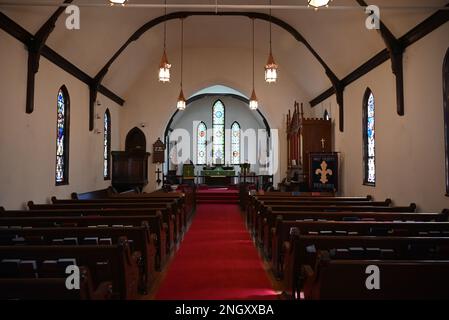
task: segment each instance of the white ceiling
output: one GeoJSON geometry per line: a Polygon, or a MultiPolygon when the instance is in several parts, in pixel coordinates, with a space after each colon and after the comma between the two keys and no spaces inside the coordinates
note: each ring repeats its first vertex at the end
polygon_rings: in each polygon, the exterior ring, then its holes
{"type": "MultiPolygon", "coordinates": [[[[335,73],[341,79],[385,47],[378,33],[365,28],[366,16],[362,10],[307,10],[273,11],[273,15],[287,22],[299,31],[335,73]]],[[[164,14],[162,9],[106,7],[99,8],[81,7],[81,30],[70,31],[65,28],[65,19],[59,19],[56,27],[46,44],[91,76],[95,75],[130,36],[145,23],[164,14]]],[[[157,68],[162,48],[163,26],[159,25],[153,28],[140,38],[138,42],[131,44],[113,65],[103,82],[105,86],[126,99],[132,85],[150,68],[157,68]]],[[[196,16],[188,18],[185,22],[185,47],[190,48],[214,48],[218,50],[228,48],[250,49],[251,31],[249,19],[244,17],[196,16]]],[[[307,49],[284,30],[274,25],[273,30],[273,49],[276,60],[283,70],[287,70],[300,87],[312,98],[329,87],[330,83],[320,65],[307,49]]],[[[401,36],[432,14],[434,10],[427,9],[413,10],[403,9],[401,10],[381,10],[381,19],[397,38],[401,36]]],[[[56,7],[4,7],[0,5],[0,10],[30,32],[35,33],[50,16],[56,7]]],[[[421,5],[444,6],[448,0],[377,0],[368,2],[381,6],[417,6],[421,5]]],[[[265,56],[268,49],[268,24],[263,21],[256,21],[256,51],[265,56]]],[[[179,20],[168,21],[168,48],[172,55],[179,50],[179,20]]],[[[268,0],[220,0],[219,4],[268,4],[268,0]]],[[[204,4],[214,4],[216,0],[169,0],[168,3],[204,4]]],[[[305,5],[307,0],[273,0],[273,5],[305,5]]],[[[356,0],[334,0],[330,6],[357,6],[356,0]]],[[[154,3],[161,4],[164,0],[130,0],[134,3],[154,3]]],[[[43,2],[40,0],[15,0],[19,2],[43,2]]],[[[96,2],[103,3],[108,0],[93,0],[88,3],[96,2]]],[[[62,3],[62,0],[53,0],[49,2],[62,3]]],[[[84,2],[75,0],[74,4],[84,2]]]]}

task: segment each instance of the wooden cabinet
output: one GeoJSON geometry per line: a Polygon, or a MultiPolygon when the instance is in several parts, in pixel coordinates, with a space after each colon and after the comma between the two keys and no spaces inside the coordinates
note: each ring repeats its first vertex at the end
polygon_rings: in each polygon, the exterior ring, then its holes
{"type": "Polygon", "coordinates": [[[318,119],[303,119],[300,128],[300,135],[302,143],[302,152],[301,156],[304,176],[308,182],[309,172],[309,154],[312,153],[321,152],[328,153],[332,151],[332,136],[331,132],[332,128],[330,120],[318,119]]]}
{"type": "Polygon", "coordinates": [[[332,123],[330,119],[316,118],[304,118],[303,109],[299,107],[299,103],[295,102],[293,114],[289,113],[287,117],[287,136],[288,156],[287,154],[288,163],[287,182],[291,181],[309,186],[309,153],[323,152],[327,153],[332,151],[332,123]],[[299,176],[298,180],[294,178],[299,176]]]}
{"type": "Polygon", "coordinates": [[[115,151],[111,153],[112,157],[112,183],[113,187],[120,191],[136,188],[143,189],[148,183],[148,160],[150,153],[146,152],[146,141],[144,133],[139,128],[134,128],[127,134],[125,151],[115,151]]]}

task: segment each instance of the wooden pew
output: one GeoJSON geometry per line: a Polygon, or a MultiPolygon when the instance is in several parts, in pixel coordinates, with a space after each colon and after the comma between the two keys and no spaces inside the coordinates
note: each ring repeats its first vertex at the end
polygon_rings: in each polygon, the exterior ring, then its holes
{"type": "Polygon", "coordinates": [[[30,212],[47,215],[52,211],[59,215],[99,215],[103,216],[148,215],[153,215],[159,212],[162,214],[163,220],[168,226],[167,240],[168,250],[170,252],[175,244],[181,240],[182,236],[179,215],[173,214],[173,209],[170,204],[146,204],[138,205],[130,204],[128,208],[124,203],[114,204],[88,204],[84,205],[78,204],[65,204],[51,205],[41,204],[37,205],[29,201],[30,212]]]}
{"type": "Polygon", "coordinates": [[[261,202],[269,204],[271,202],[275,202],[275,204],[280,204],[276,202],[285,201],[288,205],[292,200],[293,202],[300,201],[304,201],[316,203],[329,202],[337,203],[342,202],[354,201],[363,202],[371,202],[372,198],[371,196],[361,197],[340,197],[318,196],[313,197],[311,196],[291,196],[283,195],[285,196],[263,195],[257,195],[250,197],[246,212],[247,217],[246,218],[247,224],[250,226],[255,214],[260,210],[261,202]]]}
{"type": "Polygon", "coordinates": [[[116,245],[68,246],[0,246],[0,256],[4,259],[16,259],[40,261],[67,258],[74,258],[79,266],[87,266],[94,275],[98,262],[108,261],[110,274],[103,272],[94,276],[94,281],[100,281],[100,276],[112,282],[112,294],[113,298],[126,299],[136,299],[138,291],[139,271],[138,263],[141,258],[139,252],[131,253],[128,243],[126,238],[122,238],[119,244],[116,245]]]}
{"type": "MultiPolygon", "coordinates": [[[[247,213],[250,217],[248,219],[250,227],[257,218],[257,213],[265,211],[267,207],[278,208],[285,211],[294,210],[291,208],[306,207],[311,207],[312,209],[307,211],[317,210],[312,208],[323,207],[330,207],[329,211],[334,207],[379,207],[390,208],[392,203],[391,199],[387,199],[384,201],[368,201],[364,200],[360,201],[356,200],[343,200],[348,198],[342,198],[311,200],[295,199],[297,200],[287,199],[263,199],[257,198],[253,198],[253,202],[247,213]]],[[[363,211],[372,211],[370,210],[360,210],[363,211]]]]}
{"type": "Polygon", "coordinates": [[[398,237],[390,236],[386,237],[366,236],[322,236],[318,235],[312,236],[301,236],[298,230],[293,230],[292,238],[290,243],[286,243],[284,247],[284,263],[285,267],[284,280],[287,292],[291,293],[294,298],[298,298],[300,291],[303,287],[303,270],[305,265],[314,266],[316,263],[316,252],[323,250],[328,250],[340,248],[374,248],[386,250],[395,250],[392,252],[387,251],[381,252],[376,250],[375,253],[380,255],[373,259],[388,260],[410,260],[423,259],[423,254],[426,260],[440,260],[445,259],[449,260],[449,238],[439,237],[398,237]],[[431,249],[435,249],[432,256],[431,249]]]}
{"type": "MultiPolygon", "coordinates": [[[[319,198],[331,198],[335,197],[335,193],[326,193],[304,192],[262,192],[264,193],[257,192],[253,195],[250,195],[249,185],[240,184],[243,186],[240,189],[240,200],[243,204],[242,207],[245,211],[250,204],[251,206],[251,198],[255,196],[262,197],[269,197],[282,198],[284,197],[289,198],[293,197],[298,198],[314,198],[312,199],[319,198]]],[[[371,201],[371,196],[370,199],[371,201]]]]}
{"type": "Polygon", "coordinates": [[[150,231],[156,235],[156,269],[161,271],[166,262],[170,252],[168,248],[167,242],[168,226],[163,222],[160,214],[156,215],[140,216],[114,216],[110,217],[100,216],[53,216],[49,217],[45,216],[41,217],[5,217],[0,214],[0,228],[4,229],[6,226],[10,229],[37,228],[60,227],[64,228],[81,227],[91,227],[95,226],[96,228],[104,226],[110,227],[115,226],[130,226],[139,227],[143,224],[148,224],[150,231]]]}
{"type": "Polygon", "coordinates": [[[94,289],[92,278],[87,267],[80,267],[80,290],[67,290],[65,282],[67,278],[17,278],[13,279],[9,278],[0,278],[0,299],[3,300],[107,300],[111,299],[112,287],[111,282],[103,282],[94,289]]]}
{"type": "MultiPolygon", "coordinates": [[[[165,204],[170,205],[171,210],[172,210],[179,215],[179,220],[177,223],[181,232],[184,232],[187,222],[187,214],[186,209],[183,203],[183,197],[139,197],[123,198],[125,197],[117,198],[98,198],[85,200],[65,199],[57,199],[56,197],[52,197],[51,200],[52,203],[57,205],[62,204],[82,205],[101,204],[106,204],[113,203],[111,204],[128,203],[146,203],[151,204],[151,207],[160,208],[165,204]]],[[[33,208],[38,209],[37,207],[33,202],[33,208]]]]}
{"type": "Polygon", "coordinates": [[[304,299],[309,300],[439,300],[448,298],[449,276],[449,261],[407,260],[392,261],[384,260],[349,260],[331,259],[328,253],[323,252],[317,262],[316,269],[306,268],[307,272],[304,288],[304,299]],[[376,265],[380,271],[380,290],[367,290],[366,285],[367,276],[366,272],[367,266],[376,265]]]}
{"type": "Polygon", "coordinates": [[[55,227],[51,228],[12,229],[0,229],[0,245],[51,245],[54,239],[76,239],[79,245],[82,245],[85,238],[111,239],[112,244],[117,244],[122,237],[126,237],[131,243],[132,250],[141,252],[143,262],[141,266],[140,275],[140,291],[146,293],[153,283],[155,278],[155,268],[160,266],[160,261],[156,261],[156,244],[157,238],[155,234],[150,234],[150,229],[147,223],[143,222],[141,227],[100,227],[92,228],[86,227],[64,228],[59,228],[55,227]],[[18,237],[23,238],[23,241],[14,241],[13,237],[18,237]]]}
{"type": "MultiPolygon", "coordinates": [[[[449,237],[449,222],[400,222],[378,221],[358,221],[354,222],[338,221],[288,221],[282,219],[282,217],[278,217],[275,227],[270,230],[271,238],[271,251],[266,254],[271,256],[271,262],[273,270],[276,276],[282,279],[283,269],[283,264],[282,245],[290,240],[290,229],[297,229],[303,235],[313,235],[315,234],[341,236],[353,235],[368,236],[400,236],[417,237],[424,236],[431,237],[435,236],[440,237],[449,237]]],[[[266,253],[269,249],[265,248],[266,253]]]]}
{"type": "Polygon", "coordinates": [[[449,212],[443,209],[442,213],[405,213],[383,212],[334,212],[330,213],[296,212],[269,212],[265,219],[263,220],[257,233],[258,237],[256,238],[259,243],[264,249],[266,256],[270,257],[271,242],[272,236],[272,230],[280,219],[281,220],[292,222],[300,220],[316,220],[339,221],[358,221],[362,220],[367,221],[400,221],[404,222],[408,221],[421,222],[447,222],[449,218],[449,212]]]}
{"type": "Polygon", "coordinates": [[[279,215],[284,215],[288,212],[294,212],[298,213],[303,212],[318,212],[325,213],[352,212],[389,213],[414,213],[416,210],[416,204],[411,203],[409,206],[399,207],[393,207],[375,206],[371,207],[363,206],[347,206],[343,205],[337,206],[286,206],[282,205],[276,206],[266,206],[262,205],[262,208],[258,211],[252,226],[252,230],[253,234],[260,244],[263,240],[264,224],[267,220],[271,228],[273,225],[272,221],[279,215]]]}

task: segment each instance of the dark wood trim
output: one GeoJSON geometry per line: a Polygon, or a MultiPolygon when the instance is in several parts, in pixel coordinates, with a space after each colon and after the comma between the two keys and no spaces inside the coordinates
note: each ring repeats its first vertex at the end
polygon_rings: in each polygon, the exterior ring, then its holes
{"type": "MultiPolygon", "coordinates": [[[[405,49],[411,45],[429,34],[444,24],[449,20],[449,10],[440,10],[435,13],[412,29],[399,39],[405,49]]],[[[345,77],[341,81],[345,87],[351,84],[390,59],[389,53],[387,49],[384,49],[345,77]]],[[[335,92],[333,88],[331,87],[310,101],[311,107],[314,107],[332,96],[335,92]]],[[[445,6],[448,7],[449,3],[445,6]]]]}
{"type": "Polygon", "coordinates": [[[289,33],[299,42],[303,43],[306,47],[322,66],[325,70],[327,74],[336,77],[335,73],[330,68],[304,37],[292,26],[283,20],[267,14],[258,12],[221,12],[183,11],[175,12],[153,19],[146,23],[134,33],[131,36],[118,50],[105,65],[95,77],[99,79],[107,73],[109,68],[127,47],[133,42],[138,40],[145,33],[157,25],[166,21],[177,19],[184,19],[191,16],[241,16],[270,22],[279,26],[289,33]]]}
{"type": "MultiPolygon", "coordinates": [[[[378,30],[387,48],[391,62],[392,66],[392,71],[396,78],[396,87],[397,107],[397,111],[398,115],[403,116],[404,114],[404,95],[403,72],[403,54],[405,50],[404,46],[392,33],[384,23],[380,20],[380,29],[378,30]]],[[[366,7],[369,5],[363,0],[355,0],[361,7],[366,7]]]]}
{"type": "Polygon", "coordinates": [[[448,48],[445,58],[443,66],[443,97],[444,119],[445,145],[445,163],[446,173],[445,177],[446,187],[446,196],[449,196],[449,50],[448,48]]]}
{"type": "MultiPolygon", "coordinates": [[[[30,38],[27,44],[28,52],[28,66],[26,104],[26,113],[31,114],[34,110],[34,100],[35,80],[35,76],[39,70],[39,66],[42,50],[48,38],[53,31],[56,25],[57,20],[64,11],[66,7],[61,5],[52,15],[42,26],[33,37],[30,38]]],[[[73,2],[73,0],[65,0],[63,4],[69,4],[73,2]]]]}
{"type": "MultiPolygon", "coordinates": [[[[341,115],[341,120],[343,120],[343,94],[344,87],[341,81],[309,43],[301,34],[301,33],[288,23],[278,18],[264,13],[256,12],[221,12],[182,11],[178,12],[175,12],[153,19],[146,23],[135,32],[131,36],[118,50],[109,60],[96,76],[93,83],[92,88],[91,98],[95,97],[96,93],[95,90],[107,73],[109,69],[116,60],[127,48],[132,42],[136,41],[145,33],[154,27],[166,21],[177,19],[184,19],[191,16],[238,16],[247,17],[251,19],[257,19],[273,23],[277,25],[292,35],[296,40],[304,45],[322,66],[333,85],[337,87],[339,96],[337,100],[339,104],[341,115]]],[[[340,124],[340,129],[343,130],[343,121],[340,124]]]]}
{"type": "Polygon", "coordinates": [[[368,148],[367,125],[367,116],[368,118],[367,110],[368,102],[369,98],[372,93],[371,89],[367,88],[364,95],[362,105],[362,130],[363,138],[362,136],[363,146],[363,171],[364,175],[363,178],[363,185],[368,186],[375,187],[376,183],[368,182],[368,148]]]}
{"type": "MultiPolygon", "coordinates": [[[[47,46],[44,45],[41,50],[41,55],[56,65],[82,82],[89,86],[90,86],[94,79],[91,77],[76,66],[47,46]]],[[[3,13],[0,11],[0,28],[13,37],[24,44],[27,45],[33,37],[33,35],[3,13]]],[[[119,105],[123,106],[126,101],[104,86],[100,85],[98,92],[99,92],[119,105]]]]}

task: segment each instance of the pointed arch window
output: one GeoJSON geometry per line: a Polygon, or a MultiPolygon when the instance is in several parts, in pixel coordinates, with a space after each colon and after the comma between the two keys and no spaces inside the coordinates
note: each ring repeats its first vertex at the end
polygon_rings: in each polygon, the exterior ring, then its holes
{"type": "Polygon", "coordinates": [[[104,129],[103,150],[103,175],[105,180],[110,180],[110,165],[111,143],[111,117],[109,109],[107,109],[104,115],[104,129]]]}
{"type": "Polygon", "coordinates": [[[203,165],[207,163],[207,128],[205,123],[201,121],[198,125],[197,130],[197,164],[203,165]]]}
{"type": "Polygon", "coordinates": [[[374,96],[371,90],[367,89],[365,93],[363,107],[363,132],[364,154],[364,184],[370,186],[375,186],[376,181],[376,177],[375,138],[375,101],[374,96]]]}
{"type": "Polygon", "coordinates": [[[67,89],[64,85],[58,92],[57,101],[57,115],[56,160],[56,166],[55,179],[56,185],[65,185],[69,183],[69,145],[70,107],[70,103],[67,89]]]}
{"type": "Polygon", "coordinates": [[[231,164],[240,164],[241,162],[241,147],[240,143],[241,135],[241,128],[239,123],[238,122],[234,122],[231,127],[231,164]]]}
{"type": "Polygon", "coordinates": [[[329,121],[330,120],[330,116],[328,110],[327,112],[327,108],[324,112],[324,115],[323,116],[324,120],[329,121]]]}
{"type": "Polygon", "coordinates": [[[212,121],[213,137],[212,152],[213,164],[223,164],[225,155],[225,132],[224,128],[225,124],[225,107],[223,103],[218,99],[214,104],[212,110],[212,121]]]}
{"type": "Polygon", "coordinates": [[[446,196],[449,196],[449,48],[445,57],[443,68],[443,99],[444,109],[445,143],[446,180],[446,196]]]}

